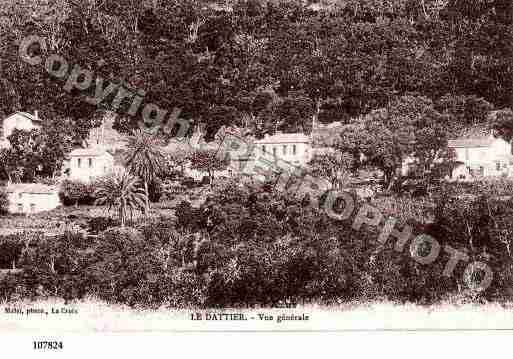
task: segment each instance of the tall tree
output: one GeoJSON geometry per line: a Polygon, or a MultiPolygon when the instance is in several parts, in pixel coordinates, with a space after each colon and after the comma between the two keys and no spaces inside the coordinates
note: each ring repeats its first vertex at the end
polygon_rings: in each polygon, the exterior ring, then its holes
{"type": "Polygon", "coordinates": [[[126,166],[130,173],[138,177],[143,181],[146,198],[145,212],[149,216],[149,184],[153,182],[157,176],[164,172],[165,157],[161,147],[159,145],[159,140],[152,134],[150,134],[141,130],[137,130],[129,137],[127,145],[126,166]]]}
{"type": "Polygon", "coordinates": [[[213,186],[214,181],[214,177],[215,171],[219,171],[227,169],[228,164],[225,158],[219,158],[216,150],[201,150],[190,153],[189,159],[191,164],[191,168],[196,170],[201,171],[207,172],[211,186],[213,186]]]}
{"type": "Polygon", "coordinates": [[[98,199],[94,202],[98,205],[105,205],[109,211],[113,209],[116,211],[122,227],[126,225],[128,218],[133,218],[134,211],[143,210],[147,207],[148,199],[146,193],[140,186],[138,178],[131,175],[125,171],[100,179],[97,185],[97,189],[94,196],[98,199]]]}

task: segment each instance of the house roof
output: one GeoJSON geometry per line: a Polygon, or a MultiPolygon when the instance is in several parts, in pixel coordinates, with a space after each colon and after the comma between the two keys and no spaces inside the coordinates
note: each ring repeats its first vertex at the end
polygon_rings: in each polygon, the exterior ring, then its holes
{"type": "Polygon", "coordinates": [[[70,157],[97,157],[102,156],[106,154],[112,156],[109,152],[102,148],[98,148],[92,147],[90,148],[79,148],[75,149],[71,152],[69,154],[70,157]]]}
{"type": "Polygon", "coordinates": [[[271,136],[267,135],[262,139],[254,141],[255,144],[264,144],[287,143],[306,143],[310,142],[310,137],[302,133],[277,133],[271,136]]]}
{"type": "Polygon", "coordinates": [[[496,140],[492,134],[492,130],[486,125],[476,125],[469,127],[463,128],[457,133],[456,138],[448,141],[448,147],[457,148],[471,148],[488,147],[496,140]]]}
{"type": "Polygon", "coordinates": [[[485,137],[483,138],[462,138],[454,140],[449,140],[448,143],[448,147],[457,148],[469,148],[488,147],[492,144],[493,140],[493,138],[489,137],[485,137]]]}
{"type": "Polygon", "coordinates": [[[16,115],[25,117],[31,121],[36,122],[42,122],[41,118],[35,116],[29,113],[25,112],[16,112],[6,117],[5,119],[7,119],[16,115]]]}
{"type": "Polygon", "coordinates": [[[52,186],[45,185],[40,183],[19,183],[15,184],[11,184],[6,187],[6,192],[9,193],[19,192],[23,193],[40,194],[54,194],[56,191],[56,187],[52,186]]]}

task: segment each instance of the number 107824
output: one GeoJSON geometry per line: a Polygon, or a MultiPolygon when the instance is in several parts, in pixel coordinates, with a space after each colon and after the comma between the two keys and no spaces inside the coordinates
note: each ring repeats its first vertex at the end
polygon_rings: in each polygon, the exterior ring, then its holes
{"type": "Polygon", "coordinates": [[[53,341],[34,341],[33,344],[33,349],[36,350],[62,350],[63,348],[63,342],[53,341]]]}

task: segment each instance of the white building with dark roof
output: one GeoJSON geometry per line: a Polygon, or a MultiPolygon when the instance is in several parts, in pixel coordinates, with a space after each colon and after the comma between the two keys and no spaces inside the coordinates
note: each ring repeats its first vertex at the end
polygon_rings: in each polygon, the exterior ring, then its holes
{"type": "Polygon", "coordinates": [[[6,190],[8,197],[9,205],[8,209],[9,213],[27,214],[51,210],[59,206],[60,202],[58,194],[58,189],[54,186],[49,186],[37,183],[20,183],[18,184],[11,184],[7,186],[6,190]]]}
{"type": "Polygon", "coordinates": [[[68,155],[68,159],[64,163],[63,170],[64,178],[81,181],[86,183],[90,182],[96,178],[111,174],[114,170],[114,156],[103,148],[77,148],[68,155]]]}
{"type": "Polygon", "coordinates": [[[17,112],[13,114],[2,120],[2,125],[0,128],[0,147],[9,147],[10,145],[9,140],[8,142],[7,137],[11,135],[14,129],[30,131],[30,130],[40,128],[41,124],[41,120],[38,116],[37,110],[34,115],[26,112],[17,112]]]}
{"type": "Polygon", "coordinates": [[[455,139],[448,142],[448,147],[453,149],[456,155],[457,167],[453,170],[452,179],[469,179],[483,177],[492,177],[503,176],[508,177],[513,175],[513,163],[512,148],[511,144],[501,138],[497,138],[490,134],[482,134],[468,137],[455,139]]]}

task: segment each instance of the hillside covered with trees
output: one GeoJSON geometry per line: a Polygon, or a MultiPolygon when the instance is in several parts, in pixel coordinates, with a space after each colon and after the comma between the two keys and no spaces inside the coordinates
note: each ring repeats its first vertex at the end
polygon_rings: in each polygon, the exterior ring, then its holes
{"type": "MultiPolygon", "coordinates": [[[[17,110],[39,110],[44,118],[71,118],[75,128],[74,135],[83,137],[112,98],[96,107],[83,100],[94,91],[94,86],[85,91],[62,91],[63,82],[50,77],[42,67],[33,67],[19,60],[18,47],[22,38],[31,35],[41,36],[47,40],[48,53],[61,55],[71,66],[78,65],[104,79],[104,88],[111,82],[145,93],[144,101],[171,111],[175,106],[182,109],[182,117],[205,126],[208,135],[213,135],[223,125],[237,125],[247,127],[258,134],[280,130],[287,132],[311,131],[311,115],[318,113],[319,122],[347,121],[385,107],[401,96],[410,95],[419,106],[431,100],[431,107],[444,116],[444,122],[451,130],[483,121],[482,108],[499,109],[510,107],[513,100],[513,19],[511,2],[506,0],[345,0],[317,2],[248,0],[232,1],[216,5],[194,0],[176,1],[131,1],[3,0],[0,12],[0,115],[4,116],[17,110]]],[[[137,118],[120,115],[117,120],[117,129],[125,133],[137,125],[137,118]]],[[[120,106],[119,112],[126,115],[127,109],[120,106]]]]}
{"type": "MultiPolygon", "coordinates": [[[[286,303],[340,303],[344,301],[366,302],[383,299],[430,304],[449,299],[511,301],[512,272],[511,236],[513,232],[511,180],[502,178],[493,183],[442,183],[443,165],[452,158],[447,141],[470,129],[493,128],[496,135],[509,141],[513,136],[513,8],[511,0],[377,0],[289,1],[244,0],[213,3],[199,0],[0,0],[0,119],[16,111],[38,112],[44,121],[40,129],[14,131],[9,138],[12,147],[0,149],[0,179],[34,183],[56,177],[68,152],[100,126],[106,112],[116,112],[112,127],[127,139],[123,163],[127,171],[87,184],[67,180],[60,183],[61,208],[27,217],[7,214],[0,219],[14,228],[12,233],[0,235],[0,277],[0,296],[4,301],[53,296],[69,300],[91,296],[105,301],[136,306],[201,307],[274,306],[286,303]],[[375,206],[390,236],[389,219],[416,235],[428,234],[439,241],[442,259],[427,267],[398,251],[391,241],[375,242],[381,235],[380,222],[359,231],[351,221],[329,217],[324,210],[327,192],[313,198],[298,191],[279,191],[268,182],[246,187],[240,177],[217,179],[214,173],[228,167],[211,148],[163,150],[163,142],[174,130],[155,135],[140,131],[143,105],[134,111],[133,100],[155,105],[169,112],[180,108],[180,117],[192,123],[189,134],[199,127],[210,142],[222,128],[232,127],[259,138],[278,131],[312,133],[314,123],[337,125],[319,144],[333,151],[306,164],[308,172],[340,189],[345,175],[370,168],[382,174],[382,190],[362,199],[356,190],[349,191],[357,207],[375,206]],[[70,86],[66,76],[51,76],[45,65],[34,66],[19,58],[20,43],[29,36],[43,37],[46,47],[34,46],[27,50],[34,56],[60,56],[69,65],[68,73],[79,67],[92,73],[89,86],[70,86]],[[487,262],[494,272],[494,281],[483,294],[464,287],[479,275],[460,264],[449,277],[445,272],[450,252],[447,248],[459,248],[468,262],[487,262]],[[407,157],[414,157],[431,187],[412,195],[392,189],[403,184],[395,176],[407,157]],[[201,182],[185,176],[186,167],[207,173],[201,182]],[[104,98],[95,104],[99,85],[104,98]],[[29,223],[38,230],[17,230],[29,223]],[[120,89],[132,95],[119,99],[120,89]],[[50,237],[48,222],[57,229],[50,237]]],[[[1,192],[0,209],[7,206],[7,194],[1,192]]]]}

